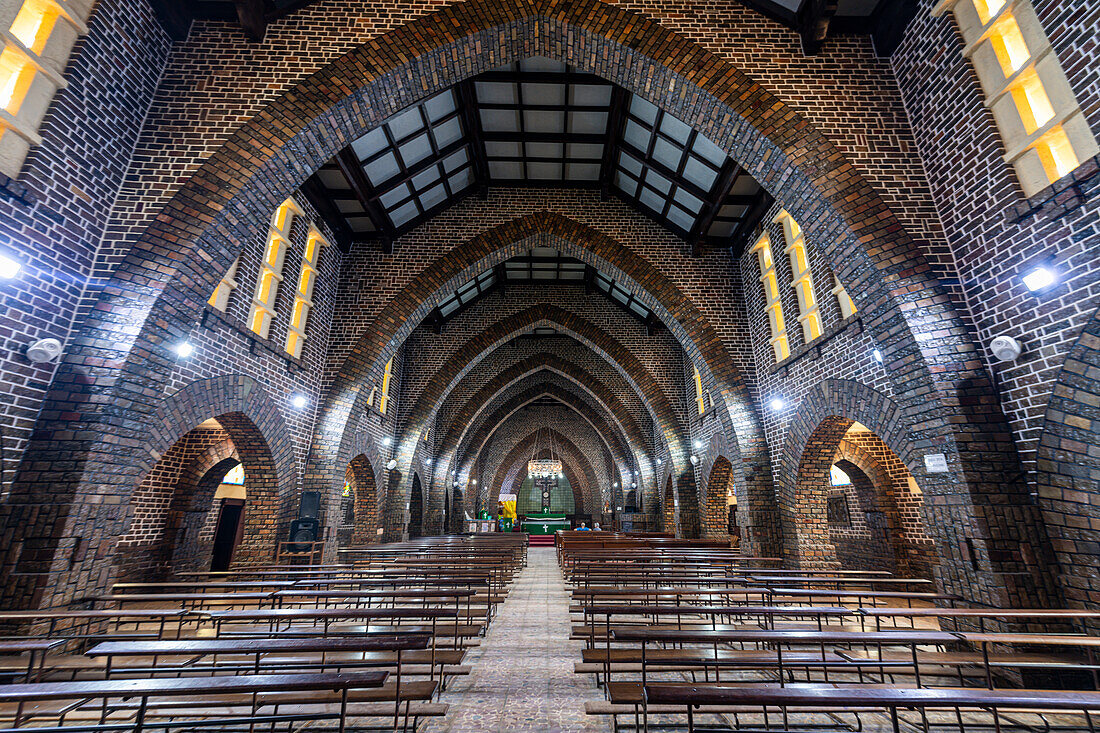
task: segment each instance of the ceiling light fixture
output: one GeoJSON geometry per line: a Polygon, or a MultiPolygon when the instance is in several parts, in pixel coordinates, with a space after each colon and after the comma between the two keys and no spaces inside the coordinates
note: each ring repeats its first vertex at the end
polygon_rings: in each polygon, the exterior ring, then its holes
{"type": "Polygon", "coordinates": [[[21,269],[22,265],[17,261],[6,256],[0,255],[0,278],[7,279],[11,279],[17,276],[21,269]]]}
{"type": "Polygon", "coordinates": [[[193,355],[194,351],[194,347],[189,341],[184,341],[175,345],[174,350],[179,358],[186,359],[193,355]]]}
{"type": "Polygon", "coordinates": [[[1050,269],[1044,266],[1040,266],[1031,270],[1022,277],[1022,281],[1029,291],[1034,292],[1038,292],[1046,289],[1057,283],[1057,278],[1054,272],[1050,269]]]}

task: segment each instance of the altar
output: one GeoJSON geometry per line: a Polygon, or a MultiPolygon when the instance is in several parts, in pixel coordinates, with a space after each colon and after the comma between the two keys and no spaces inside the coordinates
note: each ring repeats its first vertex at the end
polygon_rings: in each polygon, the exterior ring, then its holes
{"type": "Polygon", "coordinates": [[[527,515],[523,522],[523,531],[531,535],[554,535],[557,530],[569,530],[570,524],[565,514],[540,513],[527,515]]]}

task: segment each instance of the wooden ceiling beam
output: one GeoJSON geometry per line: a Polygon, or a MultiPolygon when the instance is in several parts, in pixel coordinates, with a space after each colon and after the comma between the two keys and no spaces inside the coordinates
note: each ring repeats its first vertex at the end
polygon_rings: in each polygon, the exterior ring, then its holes
{"type": "Polygon", "coordinates": [[[354,236],[345,218],[339,211],[324,187],[314,175],[307,179],[302,185],[300,189],[307,200],[314,207],[333,233],[338,247],[345,253],[349,252],[354,236]]]}
{"type": "Polygon", "coordinates": [[[262,0],[234,0],[238,20],[247,39],[251,42],[261,42],[265,35],[268,23],[266,3],[262,0]]]}
{"type": "Polygon", "coordinates": [[[705,201],[704,205],[689,234],[689,238],[692,248],[693,256],[700,256],[705,243],[706,235],[729,194],[738,176],[742,171],[741,166],[731,158],[727,158],[720,170],[719,175],[710,195],[705,201]]]}
{"type": "Polygon", "coordinates": [[[391,253],[395,234],[394,228],[387,215],[375,197],[373,188],[369,182],[352,148],[348,147],[339,152],[336,157],[336,161],[339,168],[367,213],[376,230],[381,234],[383,249],[386,253],[391,253]]]}
{"type": "Polygon", "coordinates": [[[627,115],[625,109],[629,95],[622,87],[614,86],[612,92],[599,177],[600,192],[602,200],[608,200],[613,179],[613,175],[618,156],[618,146],[623,134],[627,115]]]}
{"type": "Polygon", "coordinates": [[[484,199],[487,195],[490,178],[484,132],[482,127],[474,82],[470,79],[466,79],[455,86],[458,105],[462,115],[462,121],[465,132],[470,141],[471,153],[474,165],[474,177],[479,197],[484,199]]]}

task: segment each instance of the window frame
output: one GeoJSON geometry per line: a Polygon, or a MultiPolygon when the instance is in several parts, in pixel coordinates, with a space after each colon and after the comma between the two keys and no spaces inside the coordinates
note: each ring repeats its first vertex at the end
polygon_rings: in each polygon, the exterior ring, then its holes
{"type": "Polygon", "coordinates": [[[285,348],[286,352],[295,358],[301,358],[301,353],[308,335],[307,330],[310,314],[313,308],[312,298],[318,272],[321,251],[329,246],[329,242],[315,227],[311,227],[308,235],[298,279],[298,285],[292,307],[285,348]]]}
{"type": "Polygon", "coordinates": [[[971,63],[982,87],[986,106],[992,112],[1005,149],[1004,160],[1012,165],[1026,197],[1033,196],[1069,174],[1100,151],[1059,60],[1029,0],[942,0],[931,10],[934,17],[951,11],[965,43],[962,53],[971,63]]]}
{"type": "Polygon", "coordinates": [[[799,312],[798,320],[802,326],[804,343],[808,344],[824,335],[824,326],[819,304],[813,284],[812,270],[802,228],[798,223],[786,210],[782,210],[773,221],[782,225],[786,245],[784,251],[790,262],[792,274],[792,287],[795,291],[799,312]]]}
{"type": "Polygon", "coordinates": [[[765,312],[767,316],[771,337],[769,342],[772,347],[777,364],[790,356],[790,349],[783,312],[781,296],[770,237],[765,230],[751,249],[757,256],[757,261],[760,272],[759,280],[764,291],[765,303],[765,312]],[[774,297],[769,291],[769,281],[774,288],[774,297]]]}
{"type": "Polygon", "coordinates": [[[89,32],[86,23],[95,0],[0,0],[0,96],[6,97],[0,111],[0,172],[14,179],[18,177],[30,148],[43,142],[39,129],[58,90],[68,87],[63,74],[77,39],[89,32]],[[46,9],[39,17],[35,39],[28,45],[14,26],[23,14],[36,5],[46,9]]]}
{"type": "Polygon", "coordinates": [[[287,250],[291,243],[292,228],[296,218],[303,215],[302,209],[292,198],[288,198],[277,207],[271,218],[250,311],[248,325],[249,329],[260,338],[268,339],[270,335],[270,328],[277,314],[276,305],[287,250]]]}

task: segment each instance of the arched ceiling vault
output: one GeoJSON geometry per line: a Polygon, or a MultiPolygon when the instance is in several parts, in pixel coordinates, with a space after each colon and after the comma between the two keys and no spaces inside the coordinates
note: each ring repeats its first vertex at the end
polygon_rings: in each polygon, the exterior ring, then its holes
{"type": "MultiPolygon", "coordinates": [[[[465,402],[456,410],[445,404],[439,414],[448,416],[448,423],[437,423],[436,432],[443,435],[436,452],[441,456],[453,450],[462,455],[469,436],[476,436],[482,423],[491,419],[486,415],[502,401],[509,399],[518,391],[552,383],[574,391],[618,425],[624,450],[651,450],[652,438],[651,426],[648,433],[638,423],[619,397],[630,386],[620,377],[619,381],[608,384],[594,375],[589,370],[561,357],[555,353],[541,352],[522,359],[496,374],[492,381],[465,397],[465,402]]],[[[456,389],[448,396],[449,400],[461,391],[456,389]]]]}

